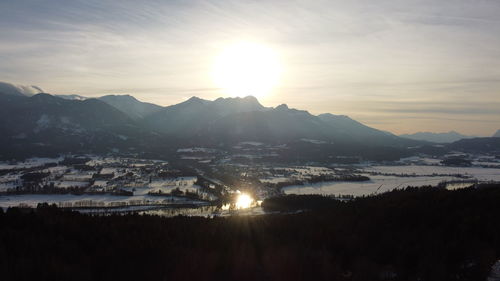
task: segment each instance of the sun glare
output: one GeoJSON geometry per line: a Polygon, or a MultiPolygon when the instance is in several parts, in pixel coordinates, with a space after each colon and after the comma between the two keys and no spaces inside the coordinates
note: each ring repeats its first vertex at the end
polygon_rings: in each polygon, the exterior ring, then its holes
{"type": "Polygon", "coordinates": [[[240,194],[239,194],[236,200],[235,205],[236,209],[245,209],[251,207],[251,206],[253,202],[254,201],[252,197],[247,194],[243,193],[242,193],[240,194]]]}
{"type": "Polygon", "coordinates": [[[277,54],[270,48],[264,45],[253,43],[243,42],[228,46],[216,57],[213,69],[213,79],[216,85],[221,88],[230,96],[237,96],[242,97],[250,95],[260,98],[264,97],[269,94],[278,82],[281,71],[281,69],[277,54]]]}

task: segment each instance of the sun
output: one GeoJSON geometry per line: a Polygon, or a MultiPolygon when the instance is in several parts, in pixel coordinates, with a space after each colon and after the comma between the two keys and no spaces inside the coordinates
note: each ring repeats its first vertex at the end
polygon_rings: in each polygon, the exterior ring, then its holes
{"type": "Polygon", "coordinates": [[[281,68],[277,53],[270,48],[262,44],[247,42],[241,42],[231,45],[222,50],[220,54],[215,59],[213,67],[213,79],[216,86],[223,89],[226,95],[233,96],[243,97],[251,95],[258,98],[262,98],[269,94],[277,84],[281,73],[281,68]]]}
{"type": "Polygon", "coordinates": [[[252,197],[247,194],[243,193],[242,193],[237,196],[237,198],[235,204],[236,209],[245,209],[251,207],[251,206],[253,202],[254,201],[252,197]]]}

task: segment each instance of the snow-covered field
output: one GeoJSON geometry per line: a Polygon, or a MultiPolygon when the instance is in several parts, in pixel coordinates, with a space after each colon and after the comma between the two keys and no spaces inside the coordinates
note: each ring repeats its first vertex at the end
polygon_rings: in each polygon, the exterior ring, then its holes
{"type": "Polygon", "coordinates": [[[270,177],[268,178],[262,178],[259,180],[263,183],[275,183],[286,182],[290,180],[289,178],[285,177],[270,177]]]}
{"type": "Polygon", "coordinates": [[[84,187],[89,185],[89,182],[81,181],[56,181],[55,183],[54,181],[54,186],[58,188],[79,187],[84,187]]]}
{"type": "MultiPolygon", "coordinates": [[[[268,172],[266,177],[263,177],[259,179],[262,183],[274,183],[287,182],[293,180],[302,180],[312,177],[310,176],[327,175],[331,175],[335,174],[335,171],[329,168],[324,167],[312,166],[295,166],[293,167],[278,167],[273,170],[275,170],[274,175],[268,172]]],[[[269,171],[268,167],[266,170],[269,171]]]]}
{"type": "Polygon", "coordinates": [[[97,205],[106,206],[111,206],[115,203],[125,203],[132,204],[140,202],[142,203],[147,202],[153,204],[172,200],[172,203],[179,202],[199,202],[180,197],[169,197],[145,195],[123,196],[110,195],[106,194],[100,195],[82,194],[84,195],[62,194],[28,194],[24,195],[4,195],[0,196],[0,207],[5,208],[17,206],[21,205],[25,206],[36,207],[38,203],[45,203],[62,205],[65,203],[69,203],[74,204],[78,202],[87,204],[91,201],[97,205]]]}
{"type": "Polygon", "coordinates": [[[311,194],[334,195],[351,195],[358,196],[374,194],[392,190],[396,188],[404,188],[408,186],[412,186],[437,185],[442,181],[458,179],[453,177],[407,177],[385,176],[375,175],[377,176],[370,176],[371,180],[364,182],[327,182],[286,187],[282,189],[286,194],[311,194]]]}
{"type": "Polygon", "coordinates": [[[135,195],[143,195],[149,193],[147,192],[152,192],[156,193],[161,191],[163,193],[169,193],[173,190],[177,188],[185,193],[187,191],[192,192],[196,192],[200,187],[194,184],[198,177],[180,177],[178,178],[167,179],[161,180],[155,180],[141,187],[132,187],[122,188],[128,191],[133,191],[135,195]]]}
{"type": "Polygon", "coordinates": [[[500,162],[483,161],[473,161],[472,163],[473,165],[482,166],[492,167],[496,168],[500,168],[500,162]]]}
{"type": "Polygon", "coordinates": [[[473,177],[481,181],[500,181],[500,169],[492,168],[468,167],[460,167],[438,166],[412,165],[406,166],[374,166],[363,169],[368,172],[376,172],[390,174],[398,174],[402,175],[407,174],[424,175],[441,174],[457,174],[468,175],[473,177]]]}
{"type": "Polygon", "coordinates": [[[88,181],[91,179],[92,179],[93,174],[91,173],[74,173],[72,174],[65,174],[62,178],[63,181],[88,181]]]}
{"type": "MultiPolygon", "coordinates": [[[[467,167],[430,166],[422,165],[404,165],[400,166],[369,166],[361,169],[362,172],[388,174],[387,176],[383,175],[368,175],[372,180],[364,182],[326,182],[314,184],[291,186],[282,189],[287,194],[313,194],[336,195],[353,195],[357,196],[366,195],[388,191],[398,188],[403,188],[409,186],[419,186],[430,185],[435,186],[443,181],[458,180],[462,179],[451,176],[457,174],[469,176],[480,181],[500,181],[500,169],[492,168],[467,167]],[[408,177],[403,177],[403,175],[412,175],[408,177]],[[433,175],[442,175],[440,176],[431,176],[433,175]]],[[[468,183],[463,186],[468,186],[468,183]]]]}
{"type": "Polygon", "coordinates": [[[324,167],[312,166],[300,166],[296,167],[284,168],[286,171],[300,174],[309,175],[316,175],[332,173],[332,170],[328,168],[324,167]]]}
{"type": "MultiPolygon", "coordinates": [[[[103,207],[110,206],[114,203],[122,203],[126,202],[128,204],[140,202],[141,205],[146,202],[154,204],[166,201],[163,200],[172,200],[175,202],[195,202],[195,201],[180,197],[160,196],[147,195],[150,192],[158,193],[156,192],[169,193],[174,189],[178,188],[182,191],[196,192],[201,188],[195,184],[197,177],[181,177],[179,178],[154,181],[142,187],[127,187],[122,189],[134,192],[134,196],[121,196],[105,194],[99,195],[94,195],[52,194],[54,195],[42,194],[12,195],[0,195],[0,207],[6,208],[19,205],[35,207],[39,203],[54,203],[63,206],[67,206],[76,202],[82,202],[88,206],[88,201],[93,201],[94,205],[103,206],[103,207]]],[[[88,182],[66,181],[61,182],[56,182],[54,186],[62,188],[66,187],[83,186],[88,185],[88,182]]],[[[216,199],[208,194],[199,194],[210,199],[216,199]]],[[[98,183],[104,186],[105,180],[98,183]]]]}

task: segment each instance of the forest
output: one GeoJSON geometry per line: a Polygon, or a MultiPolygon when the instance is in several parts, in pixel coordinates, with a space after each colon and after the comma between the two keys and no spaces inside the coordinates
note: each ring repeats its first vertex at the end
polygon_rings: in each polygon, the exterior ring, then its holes
{"type": "Polygon", "coordinates": [[[241,216],[206,218],[181,216],[170,218],[155,216],[127,215],[92,216],[64,210],[44,204],[35,209],[12,208],[0,212],[0,271],[2,280],[437,280],[486,280],[493,263],[500,258],[500,185],[480,185],[475,187],[452,191],[432,187],[412,188],[343,201],[321,196],[284,196],[269,199],[263,202],[263,208],[271,214],[256,216],[241,216]]]}

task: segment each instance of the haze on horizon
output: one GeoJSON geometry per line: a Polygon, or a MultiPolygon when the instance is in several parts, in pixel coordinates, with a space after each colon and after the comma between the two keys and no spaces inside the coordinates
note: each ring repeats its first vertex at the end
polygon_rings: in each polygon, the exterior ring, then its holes
{"type": "Polygon", "coordinates": [[[325,112],[344,114],[373,127],[399,134],[420,131],[440,132],[453,130],[472,135],[490,136],[500,128],[500,7],[499,1],[431,1],[370,1],[132,1],[89,0],[83,1],[41,0],[8,0],[0,2],[0,81],[26,85],[36,85],[53,94],[78,94],[86,96],[101,96],[107,94],[130,94],[141,100],[164,105],[176,104],[192,96],[209,99],[228,95],[215,85],[210,75],[215,57],[227,46],[241,41],[254,42],[268,47],[278,54],[282,70],[279,81],[269,94],[258,99],[266,106],[275,106],[282,103],[317,114],[325,112]]]}

